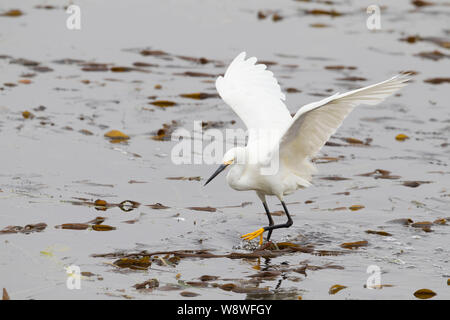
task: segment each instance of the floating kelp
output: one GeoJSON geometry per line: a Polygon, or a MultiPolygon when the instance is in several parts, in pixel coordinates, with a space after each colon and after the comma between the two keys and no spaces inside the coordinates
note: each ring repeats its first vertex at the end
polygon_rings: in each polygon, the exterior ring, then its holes
{"type": "Polygon", "coordinates": [[[337,284],[330,287],[329,292],[330,295],[333,295],[346,288],[348,287],[341,285],[337,284]]]}
{"type": "Polygon", "coordinates": [[[413,188],[417,188],[419,186],[423,184],[428,184],[433,182],[431,181],[406,181],[402,183],[404,184],[402,185],[413,188]]]}
{"type": "Polygon", "coordinates": [[[17,9],[11,9],[2,13],[0,13],[0,16],[9,17],[19,17],[23,15],[23,12],[21,10],[17,9]]]}
{"type": "Polygon", "coordinates": [[[159,281],[155,278],[151,279],[150,279],[141,283],[135,284],[133,287],[139,290],[144,289],[151,289],[159,287],[159,281]]]}
{"type": "Polygon", "coordinates": [[[181,97],[186,98],[198,100],[202,100],[210,98],[219,98],[219,95],[214,93],[214,94],[207,93],[201,92],[197,92],[199,93],[181,94],[180,95],[181,97]]]}
{"type": "Polygon", "coordinates": [[[429,289],[420,289],[414,292],[414,296],[419,299],[429,299],[437,295],[435,292],[429,289]]]}
{"type": "Polygon", "coordinates": [[[150,137],[154,140],[159,141],[167,141],[171,140],[171,135],[179,125],[179,122],[172,120],[172,122],[168,123],[163,123],[162,128],[153,133],[154,134],[150,137]]]}
{"type": "Polygon", "coordinates": [[[445,58],[450,58],[450,55],[445,54],[441,52],[438,50],[433,50],[435,51],[425,52],[421,52],[414,55],[425,59],[433,60],[434,61],[438,61],[445,58]]]}
{"type": "Polygon", "coordinates": [[[209,207],[188,207],[187,209],[193,210],[196,211],[214,212],[218,211],[217,210],[216,208],[211,207],[207,206],[209,207]]]}
{"type": "Polygon", "coordinates": [[[440,77],[436,78],[433,78],[425,79],[424,82],[432,84],[439,84],[446,83],[450,83],[450,78],[447,78],[440,77]]]}
{"type": "Polygon", "coordinates": [[[311,15],[325,15],[333,17],[338,17],[343,15],[343,14],[334,10],[326,10],[318,9],[315,9],[311,10],[306,10],[305,13],[311,15]]]}
{"type": "Polygon", "coordinates": [[[198,72],[186,71],[182,73],[174,73],[174,75],[184,76],[189,77],[204,77],[215,78],[219,75],[205,73],[201,72],[198,72]]]}
{"type": "Polygon", "coordinates": [[[74,205],[80,205],[84,206],[95,207],[96,210],[104,211],[111,208],[117,207],[126,212],[133,210],[139,207],[141,204],[138,202],[130,200],[125,200],[119,203],[109,203],[104,200],[100,199],[98,199],[93,202],[91,200],[87,199],[80,199],[77,201],[62,201],[65,202],[70,203],[74,205]]]}
{"type": "Polygon", "coordinates": [[[140,258],[121,258],[113,262],[114,265],[120,268],[128,268],[134,270],[147,270],[151,265],[150,258],[147,256],[140,258]]]}
{"type": "Polygon", "coordinates": [[[171,208],[160,203],[154,203],[156,204],[145,205],[153,209],[166,209],[171,208]]]}
{"type": "Polygon", "coordinates": [[[402,178],[399,176],[393,175],[392,176],[390,171],[381,169],[377,169],[372,172],[361,174],[360,174],[357,176],[372,177],[376,179],[398,179],[402,178]]]}
{"type": "Polygon", "coordinates": [[[23,227],[21,226],[8,226],[1,230],[0,229],[0,234],[1,234],[22,233],[27,234],[34,232],[39,232],[43,231],[47,227],[47,223],[39,223],[35,224],[28,224],[23,227]]]}
{"type": "Polygon", "coordinates": [[[200,181],[202,178],[199,176],[195,176],[197,177],[166,177],[167,180],[174,180],[191,181],[200,181]]]}
{"type": "Polygon", "coordinates": [[[351,242],[343,243],[340,245],[342,248],[349,249],[354,249],[362,247],[364,247],[368,246],[368,241],[363,240],[361,241],[351,242]]]}
{"type": "Polygon", "coordinates": [[[374,230],[366,230],[365,232],[369,234],[374,234],[382,236],[391,236],[393,235],[389,233],[384,231],[374,230]]]}
{"type": "Polygon", "coordinates": [[[6,289],[4,287],[3,289],[2,296],[2,300],[10,300],[9,294],[8,293],[6,289]]]}
{"type": "Polygon", "coordinates": [[[118,130],[111,130],[104,134],[105,137],[110,139],[113,140],[126,140],[130,139],[130,137],[124,133],[118,130]]]}
{"type": "Polygon", "coordinates": [[[176,105],[178,104],[172,101],[166,100],[157,100],[155,101],[149,102],[149,104],[162,108],[171,107],[176,105]]]}

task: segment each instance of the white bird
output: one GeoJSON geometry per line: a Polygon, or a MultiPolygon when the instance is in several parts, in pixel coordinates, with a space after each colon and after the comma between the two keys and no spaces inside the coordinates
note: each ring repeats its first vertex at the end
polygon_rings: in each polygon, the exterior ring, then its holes
{"type": "Polygon", "coordinates": [[[246,53],[242,52],[232,61],[223,77],[219,76],[216,82],[216,88],[221,97],[243,121],[247,127],[249,134],[247,146],[229,149],[223,157],[223,162],[210,178],[206,181],[205,185],[226,168],[230,167],[227,177],[228,184],[235,190],[254,190],[262,202],[270,224],[241,237],[247,240],[251,240],[259,236],[262,245],[264,231],[268,231],[267,240],[268,242],[274,229],[291,227],[293,222],[284,201],[284,196],[311,185],[312,175],[317,171],[310,159],[317,154],[330,137],[339,127],[347,115],[359,104],[376,105],[407,84],[410,79],[408,75],[398,75],[382,82],[342,94],[338,93],[322,100],[305,105],[292,117],[284,103],[285,97],[273,73],[267,70],[265,64],[256,64],[256,57],[245,59],[246,53]],[[283,224],[274,224],[266,200],[266,196],[276,196],[282,205],[288,220],[283,224]],[[271,164],[276,164],[276,170],[266,173],[271,164]]]}

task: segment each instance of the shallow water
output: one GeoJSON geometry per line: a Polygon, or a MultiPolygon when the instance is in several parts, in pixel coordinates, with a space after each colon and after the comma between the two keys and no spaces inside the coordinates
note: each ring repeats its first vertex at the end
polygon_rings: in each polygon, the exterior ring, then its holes
{"type": "MultiPolygon", "coordinates": [[[[423,80],[449,77],[449,4],[417,8],[408,1],[397,1],[381,9],[382,30],[368,31],[365,9],[371,2],[335,1],[331,4],[297,1],[216,1],[168,1],[150,4],[146,1],[78,1],[82,11],[82,30],[72,31],[64,26],[68,16],[58,1],[44,1],[51,9],[35,8],[44,2],[3,0],[0,12],[18,8],[24,13],[20,17],[0,17],[0,146],[1,154],[0,189],[0,228],[41,223],[48,224],[42,232],[0,234],[0,286],[5,287],[12,299],[247,299],[270,298],[285,299],[415,299],[413,292],[424,287],[437,293],[434,299],[448,299],[450,225],[432,224],[429,231],[388,221],[407,218],[417,222],[450,219],[449,158],[450,113],[448,107],[448,83],[432,84],[423,80]],[[175,265],[165,261],[174,255],[159,254],[148,270],[121,269],[112,264],[119,256],[96,257],[92,255],[119,252],[129,253],[186,250],[205,250],[211,254],[250,253],[256,248],[242,242],[239,236],[267,224],[263,208],[254,192],[237,192],[227,187],[223,175],[203,189],[204,180],[171,180],[167,177],[208,177],[216,167],[211,165],[175,165],[169,160],[174,141],[152,139],[159,129],[175,120],[177,126],[192,130],[194,121],[224,121],[222,129],[244,127],[234,114],[217,96],[197,101],[179,95],[200,92],[216,94],[213,81],[239,52],[244,50],[269,64],[284,90],[292,87],[302,92],[286,93],[290,112],[321,97],[378,82],[407,69],[417,72],[414,82],[378,106],[362,106],[353,111],[330,141],[341,146],[325,146],[317,157],[333,157],[338,161],[317,160],[319,171],[312,186],[286,198],[294,223],[293,228],[273,231],[273,242],[292,242],[308,252],[273,251],[277,257],[253,259],[218,257],[212,258],[183,256],[175,265]],[[85,223],[99,216],[107,218],[103,223],[117,228],[109,231],[55,229],[64,223],[85,223]],[[84,272],[80,290],[67,290],[65,266],[76,265],[84,272]],[[380,267],[382,289],[365,289],[370,264],[380,267]],[[129,199],[141,205],[128,211],[116,206],[107,209],[89,204],[100,198],[115,205],[129,199]],[[131,138],[123,143],[111,143],[103,134],[114,129],[125,132],[131,138]],[[132,287],[153,277],[159,280],[159,289],[139,290],[132,287]],[[304,13],[312,9],[335,10],[343,15],[334,17],[304,13]],[[440,38],[440,42],[422,40],[412,43],[400,39],[415,35],[440,38]],[[366,240],[369,245],[351,250],[340,247],[342,243],[366,240]],[[163,108],[148,103],[159,99],[177,102],[175,106],[163,108]],[[204,275],[218,276],[205,287],[194,284],[204,275]],[[442,54],[437,61],[416,54],[438,50],[442,54]],[[368,145],[350,144],[344,138],[370,139],[368,145]],[[390,175],[360,175],[380,169],[390,171],[390,175]],[[336,283],[347,287],[332,295],[328,290],[336,283]],[[188,207],[215,207],[215,212],[192,210],[188,207]],[[368,234],[366,230],[387,231],[391,236],[368,234]],[[128,72],[112,72],[111,67],[136,68],[128,72]],[[403,184],[410,181],[428,182],[412,188],[403,184]],[[273,22],[270,10],[276,11],[283,19],[273,22]],[[204,73],[202,77],[186,77],[185,72],[204,73]],[[153,209],[147,205],[162,203],[167,209],[153,209]],[[356,66],[336,71],[326,66],[356,66]],[[180,295],[183,291],[198,293],[194,298],[180,295]],[[404,141],[394,139],[401,132],[410,138],[404,141]],[[270,277],[256,274],[262,271],[275,271],[270,277]],[[185,57],[207,58],[206,64],[185,57]],[[94,63],[107,65],[95,65],[96,71],[83,71],[94,63]],[[236,287],[231,291],[220,285],[233,283],[236,287]],[[331,176],[345,177],[349,180],[326,180],[331,176]],[[35,117],[24,118],[23,111],[30,111],[35,117]],[[324,256],[322,250],[343,253],[324,256]],[[363,205],[361,210],[349,210],[352,205],[363,205]],[[358,81],[341,80],[350,77],[365,78],[358,81]],[[268,16],[258,20],[258,10],[268,16]],[[313,24],[324,24],[328,27],[316,28],[313,24]]],[[[282,209],[274,198],[268,204],[274,212],[282,209]]],[[[275,215],[276,223],[286,218],[275,215]]]]}

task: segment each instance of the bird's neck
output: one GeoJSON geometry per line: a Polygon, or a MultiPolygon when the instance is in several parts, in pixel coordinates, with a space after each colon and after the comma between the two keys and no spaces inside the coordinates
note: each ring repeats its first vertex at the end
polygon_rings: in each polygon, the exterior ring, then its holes
{"type": "Polygon", "coordinates": [[[245,177],[244,179],[245,165],[243,164],[234,164],[230,170],[227,175],[227,181],[230,186],[231,187],[236,190],[246,190],[245,187],[245,177]]]}

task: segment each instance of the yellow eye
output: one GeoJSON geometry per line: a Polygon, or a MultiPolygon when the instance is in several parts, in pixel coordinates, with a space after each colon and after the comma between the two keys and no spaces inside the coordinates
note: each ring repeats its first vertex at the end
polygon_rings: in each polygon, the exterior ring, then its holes
{"type": "Polygon", "coordinates": [[[233,163],[233,160],[228,160],[230,161],[224,162],[224,165],[229,165],[233,163]]]}

